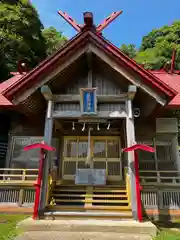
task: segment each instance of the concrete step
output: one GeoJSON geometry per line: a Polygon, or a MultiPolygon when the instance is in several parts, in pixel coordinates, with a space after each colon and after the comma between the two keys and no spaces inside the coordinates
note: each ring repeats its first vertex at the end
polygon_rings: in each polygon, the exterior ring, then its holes
{"type": "Polygon", "coordinates": [[[128,206],[116,206],[100,205],[81,205],[83,206],[75,205],[67,205],[67,203],[64,205],[60,204],[62,205],[49,206],[47,207],[47,211],[78,211],[76,212],[81,211],[113,211],[119,212],[126,211],[131,211],[130,207],[128,206]]]}
{"type": "Polygon", "coordinates": [[[98,220],[94,219],[74,220],[70,220],[72,219],[66,220],[32,220],[32,218],[28,218],[20,222],[18,225],[23,231],[43,231],[47,232],[49,231],[70,232],[87,232],[91,233],[93,232],[106,233],[139,234],[146,234],[150,236],[156,236],[156,232],[157,232],[155,225],[154,225],[150,222],[146,222],[140,223],[136,221],[130,220],[123,221],[115,220],[98,220]]]}
{"type": "Polygon", "coordinates": [[[106,211],[81,211],[83,212],[77,211],[48,211],[44,213],[44,217],[43,218],[48,220],[63,219],[70,219],[68,218],[75,219],[89,219],[87,218],[103,219],[107,218],[110,219],[116,219],[120,220],[127,219],[132,219],[132,211],[113,212],[108,211],[104,212],[106,211]]]}
{"type": "Polygon", "coordinates": [[[151,240],[152,238],[146,234],[140,234],[114,233],[110,233],[104,232],[106,233],[92,232],[61,232],[55,231],[45,232],[34,231],[30,232],[27,232],[16,238],[16,240],[50,240],[48,239],[55,240],[101,240],[151,240]]]}

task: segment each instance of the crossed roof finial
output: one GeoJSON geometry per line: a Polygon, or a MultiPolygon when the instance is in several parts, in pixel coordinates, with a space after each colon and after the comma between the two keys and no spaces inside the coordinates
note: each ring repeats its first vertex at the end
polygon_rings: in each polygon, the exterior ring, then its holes
{"type": "Polygon", "coordinates": [[[86,27],[92,27],[97,31],[95,32],[101,33],[104,28],[105,28],[120,15],[121,15],[123,11],[120,11],[114,12],[109,16],[100,24],[96,26],[94,25],[93,20],[93,14],[90,12],[86,12],[82,15],[84,15],[84,23],[83,25],[77,24],[75,20],[66,13],[67,12],[58,11],[58,14],[70,24],[75,30],[79,32],[83,30],[86,27]]]}

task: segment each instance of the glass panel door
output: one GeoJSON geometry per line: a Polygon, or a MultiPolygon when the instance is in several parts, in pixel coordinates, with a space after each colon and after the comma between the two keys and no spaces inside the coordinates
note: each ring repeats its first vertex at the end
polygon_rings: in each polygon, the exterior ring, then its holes
{"type": "Polygon", "coordinates": [[[92,140],[92,153],[93,161],[94,165],[93,163],[95,169],[107,169],[106,157],[107,151],[107,147],[106,140],[105,138],[93,137],[92,140]]]}
{"type": "Polygon", "coordinates": [[[108,179],[111,180],[121,180],[122,178],[122,165],[120,153],[120,140],[118,139],[114,139],[112,138],[107,140],[107,171],[108,179]]]}
{"type": "Polygon", "coordinates": [[[76,172],[76,164],[78,156],[78,139],[75,137],[66,137],[64,141],[64,149],[63,156],[62,173],[62,178],[64,179],[68,179],[68,180],[72,179],[76,172]]]}
{"type": "Polygon", "coordinates": [[[83,138],[79,137],[78,146],[78,152],[77,167],[78,169],[82,169],[87,168],[89,167],[87,163],[86,162],[87,158],[88,146],[88,141],[87,137],[83,138]]]}

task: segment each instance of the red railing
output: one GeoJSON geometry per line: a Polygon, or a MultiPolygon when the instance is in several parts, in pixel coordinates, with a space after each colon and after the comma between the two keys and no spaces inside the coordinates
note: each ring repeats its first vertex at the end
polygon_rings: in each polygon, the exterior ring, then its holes
{"type": "Polygon", "coordinates": [[[35,199],[34,206],[33,219],[37,219],[39,216],[38,212],[40,199],[41,189],[41,187],[43,179],[43,168],[45,156],[45,152],[48,151],[55,151],[55,148],[52,147],[48,145],[43,142],[41,143],[33,144],[25,147],[24,150],[27,151],[34,149],[35,149],[39,148],[40,150],[39,167],[37,182],[35,185],[36,190],[35,193],[35,199]]]}

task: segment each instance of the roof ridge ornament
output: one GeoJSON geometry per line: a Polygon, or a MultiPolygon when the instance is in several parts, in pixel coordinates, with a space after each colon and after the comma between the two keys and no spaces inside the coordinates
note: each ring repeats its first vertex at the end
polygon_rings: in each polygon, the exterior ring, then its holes
{"type": "Polygon", "coordinates": [[[23,74],[28,72],[28,69],[27,62],[24,60],[25,61],[21,60],[19,62],[18,60],[18,65],[17,66],[18,72],[19,74],[23,74]]]}
{"type": "Polygon", "coordinates": [[[120,15],[124,12],[122,11],[120,11],[114,12],[106,18],[104,20],[102,23],[96,26],[94,25],[93,18],[93,13],[91,12],[85,12],[83,13],[84,19],[84,24],[82,25],[78,24],[74,19],[65,12],[61,11],[58,11],[58,14],[67,22],[78,32],[80,32],[86,28],[92,28],[96,30],[96,32],[100,33],[112,22],[120,15]]]}

